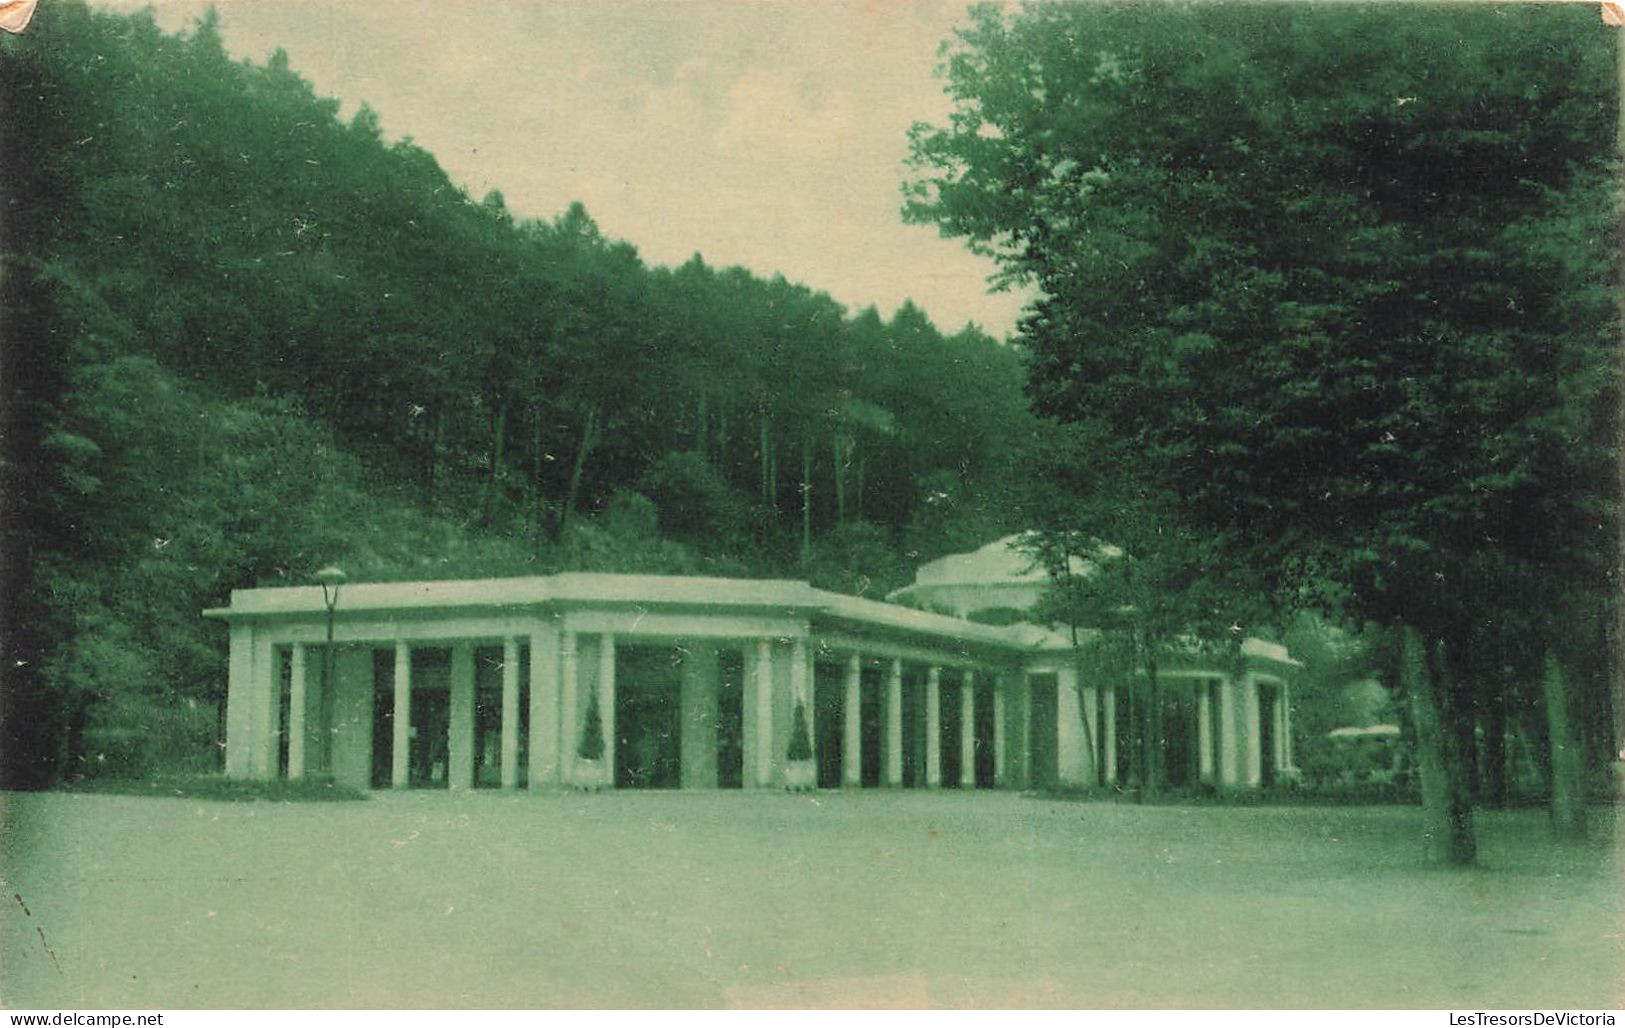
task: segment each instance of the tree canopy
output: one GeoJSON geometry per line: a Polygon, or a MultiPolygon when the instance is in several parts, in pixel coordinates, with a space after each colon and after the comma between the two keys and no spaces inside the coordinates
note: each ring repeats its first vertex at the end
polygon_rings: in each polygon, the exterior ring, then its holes
{"type": "Polygon", "coordinates": [[[1091,426],[1099,475],[1125,475],[1181,524],[1225,539],[1227,555],[1270,583],[1279,611],[1310,604],[1420,632],[1445,657],[1436,677],[1464,678],[1484,631],[1519,634],[1532,654],[1559,645],[1570,664],[1596,664],[1615,584],[1617,326],[1612,285],[1619,244],[1615,195],[1613,42],[1591,9],[1516,5],[1043,5],[978,7],[944,51],[943,74],[955,109],[944,124],[914,126],[906,216],[964,237],[1041,295],[1020,329],[1032,356],[1027,391],[1040,413],[1091,426]]]}

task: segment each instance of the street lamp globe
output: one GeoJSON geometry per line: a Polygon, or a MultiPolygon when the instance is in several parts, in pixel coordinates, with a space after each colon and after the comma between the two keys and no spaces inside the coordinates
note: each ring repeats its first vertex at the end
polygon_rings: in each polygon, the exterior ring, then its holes
{"type": "Polygon", "coordinates": [[[329,565],[315,572],[314,577],[321,583],[324,596],[324,601],[330,612],[336,607],[339,587],[346,580],[347,576],[341,569],[334,565],[329,565]]]}

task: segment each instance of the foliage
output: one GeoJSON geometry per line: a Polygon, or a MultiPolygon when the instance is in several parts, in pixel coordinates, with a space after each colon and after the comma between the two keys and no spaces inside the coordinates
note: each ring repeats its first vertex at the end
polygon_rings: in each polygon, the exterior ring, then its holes
{"type": "Polygon", "coordinates": [[[949,90],[959,106],[947,127],[915,127],[911,213],[995,251],[1009,274],[1035,283],[1044,295],[1023,328],[1034,358],[1029,387],[1041,411],[1102,426],[1095,442],[1132,463],[1134,480],[1167,493],[1195,526],[1232,534],[1239,555],[1294,593],[1342,585],[1359,614],[1448,630],[1465,618],[1470,575],[1505,580],[1521,567],[1556,572],[1563,583],[1594,584],[1605,568],[1612,424],[1609,219],[1610,55],[1604,30],[1570,10],[1345,7],[1043,5],[1008,20],[999,8],[981,7],[947,54],[949,90]]]}
{"type": "Polygon", "coordinates": [[[806,569],[807,580],[815,587],[873,599],[883,599],[888,592],[908,583],[913,567],[892,545],[887,532],[879,525],[857,521],[838,526],[818,539],[813,545],[806,569]]]}
{"type": "Polygon", "coordinates": [[[589,690],[586,709],[583,719],[583,727],[576,754],[583,760],[594,761],[602,759],[605,749],[603,734],[603,722],[596,690],[589,690]]]}
{"type": "Polygon", "coordinates": [[[793,709],[790,739],[786,759],[793,761],[805,761],[814,758],[808,726],[806,706],[802,699],[797,698],[793,709]]]}
{"type": "Polygon", "coordinates": [[[632,245],[605,237],[579,203],[550,220],[516,218],[497,192],[475,202],[410,140],[387,141],[368,107],[346,121],[275,53],[263,66],[227,58],[214,14],[179,36],[161,34],[149,14],[117,15],[66,0],[41,7],[30,33],[0,39],[0,184],[7,212],[1,250],[6,360],[0,374],[4,427],[4,710],[0,710],[6,783],[43,784],[65,768],[78,775],[122,728],[138,734],[116,748],[130,766],[174,767],[178,752],[217,753],[220,731],[172,714],[187,700],[218,710],[223,692],[224,632],[197,617],[236,588],[298,583],[323,564],[339,562],[355,581],[549,573],[561,569],[760,575],[802,574],[797,555],[817,541],[821,579],[840,585],[841,530],[861,540],[879,567],[894,568],[900,544],[941,553],[968,523],[1007,530],[997,493],[1009,484],[1028,429],[1018,354],[971,327],[945,337],[911,304],[888,322],[872,310],[853,315],[810,287],[692,260],[676,269],[646,267],[632,245]],[[963,519],[922,510],[918,483],[932,475],[965,478],[963,519]]]}
{"type": "Polygon", "coordinates": [[[265,781],[228,779],[218,774],[190,774],[156,773],[143,777],[99,777],[69,783],[70,791],[81,793],[185,798],[191,800],[241,802],[342,802],[365,801],[367,793],[318,777],[294,780],[281,779],[265,781]]]}
{"type": "MultiPolygon", "coordinates": [[[[1480,659],[1483,631],[1522,636],[1532,657],[1555,645],[1573,662],[1597,651],[1611,611],[1616,537],[1615,228],[1611,33],[1581,9],[1516,5],[1036,5],[1016,11],[982,5],[943,52],[953,112],[943,125],[914,127],[907,216],[964,237],[1041,295],[1021,327],[1031,358],[1028,390],[1039,412],[1087,427],[1095,466],[1121,468],[1165,526],[1223,541],[1223,558],[1257,576],[1280,611],[1309,606],[1423,632],[1427,657],[1412,683],[1430,693],[1443,750],[1457,748],[1475,681],[1499,672],[1480,659]]],[[[1596,733],[1606,735],[1606,699],[1590,703],[1596,733]]],[[[1459,762],[1436,763],[1457,790],[1459,762]]]]}

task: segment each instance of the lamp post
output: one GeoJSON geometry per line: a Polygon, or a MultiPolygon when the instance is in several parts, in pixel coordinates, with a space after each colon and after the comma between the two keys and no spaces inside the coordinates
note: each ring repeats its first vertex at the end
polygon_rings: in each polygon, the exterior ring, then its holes
{"type": "MultiPolygon", "coordinates": [[[[334,618],[340,587],[347,577],[341,569],[334,565],[329,565],[315,572],[314,576],[321,585],[327,614],[326,633],[326,643],[323,654],[322,695],[324,705],[330,702],[332,684],[334,676],[334,618]]],[[[329,738],[324,732],[323,767],[328,767],[325,756],[329,738]]]]}

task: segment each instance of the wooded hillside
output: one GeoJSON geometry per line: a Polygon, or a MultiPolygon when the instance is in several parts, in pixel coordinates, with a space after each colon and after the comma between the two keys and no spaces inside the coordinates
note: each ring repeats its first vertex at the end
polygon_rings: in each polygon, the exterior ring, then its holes
{"type": "Polygon", "coordinates": [[[1008,495],[1036,428],[1022,399],[1023,359],[972,326],[945,336],[911,303],[887,319],[872,309],[854,313],[808,286],[692,260],[677,269],[647,267],[631,244],[605,238],[579,205],[543,222],[514,217],[498,194],[471,199],[412,141],[386,142],[368,108],[346,121],[277,55],[262,67],[229,59],[212,18],[182,36],[165,36],[146,15],[116,16],[66,2],[43,6],[27,35],[0,40],[0,189],[4,190],[5,686],[6,781],[23,785],[91,771],[213,765],[224,679],[224,633],[198,616],[235,587],[307,583],[314,568],[337,561],[357,580],[528,574],[580,569],[807,576],[824,586],[873,595],[897,584],[916,563],[1019,526],[1008,495]]]}

